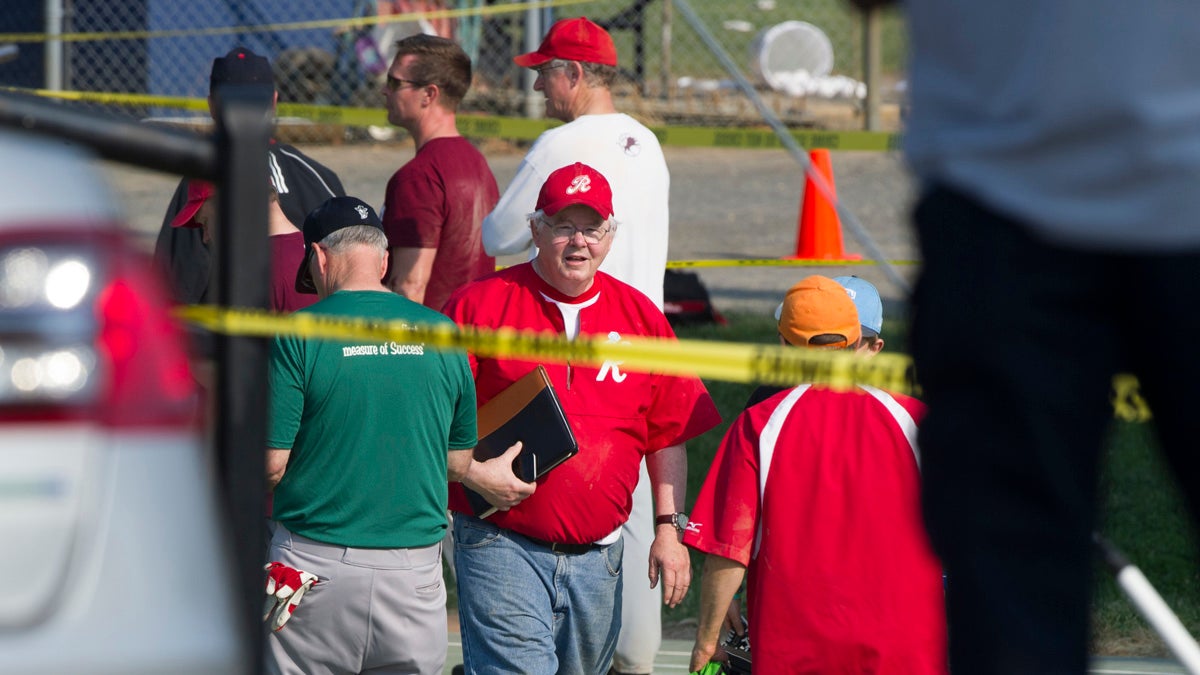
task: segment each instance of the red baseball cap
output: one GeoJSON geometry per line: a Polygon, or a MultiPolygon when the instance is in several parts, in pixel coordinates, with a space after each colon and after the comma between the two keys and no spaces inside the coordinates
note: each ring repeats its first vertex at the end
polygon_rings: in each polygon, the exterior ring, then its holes
{"type": "Polygon", "coordinates": [[[171,227],[200,227],[194,220],[196,214],[203,205],[214,193],[214,187],[212,183],[195,179],[190,179],[187,184],[187,200],[184,206],[171,221],[171,227]]]}
{"type": "Polygon", "coordinates": [[[613,66],[617,66],[617,53],[611,37],[602,27],[584,17],[559,20],[553,25],[536,51],[516,56],[513,60],[518,66],[532,68],[555,59],[596,63],[613,66]]]}
{"type": "Polygon", "coordinates": [[[590,207],[607,220],[613,215],[611,187],[606,178],[590,166],[578,162],[556,170],[550,174],[540,190],[536,207],[548,216],[553,216],[565,207],[580,204],[590,207]]]}

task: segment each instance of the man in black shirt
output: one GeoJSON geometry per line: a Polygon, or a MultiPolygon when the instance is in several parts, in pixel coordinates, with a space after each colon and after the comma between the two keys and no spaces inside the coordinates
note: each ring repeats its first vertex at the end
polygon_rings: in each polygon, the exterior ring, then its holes
{"type": "MultiPolygon", "coordinates": [[[[172,222],[181,211],[188,207],[188,180],[182,178],[169,205],[155,247],[155,261],[168,280],[175,301],[181,304],[194,304],[214,301],[210,284],[212,259],[209,249],[202,241],[199,228],[172,227],[172,222]]],[[[341,182],[335,173],[291,146],[272,140],[269,149],[268,167],[272,181],[277,190],[280,206],[291,222],[302,223],[309,212],[332,197],[346,195],[341,182]]],[[[213,61],[210,79],[209,108],[213,110],[213,93],[220,84],[271,83],[274,90],[274,78],[269,60],[244,48],[238,47],[213,61]]],[[[273,106],[278,98],[277,91],[273,98],[273,106]]]]}

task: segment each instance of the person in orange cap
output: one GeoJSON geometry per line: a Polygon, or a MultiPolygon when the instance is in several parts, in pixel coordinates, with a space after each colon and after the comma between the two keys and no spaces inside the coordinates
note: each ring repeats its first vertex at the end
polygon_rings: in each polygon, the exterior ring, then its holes
{"type": "MultiPolygon", "coordinates": [[[[732,424],[718,450],[694,506],[683,543],[707,554],[701,586],[700,618],[690,666],[695,672],[720,655],[717,642],[727,610],[747,571],[748,627],[755,673],[859,672],[940,675],[947,672],[947,645],[941,568],[928,543],[921,516],[919,455],[914,436],[924,408],[916,399],[862,385],[853,391],[836,391],[820,384],[800,384],[747,409],[732,424]]],[[[857,351],[863,332],[854,302],[839,282],[814,274],[789,289],[779,319],[779,335],[788,345],[809,349],[857,351]]]]}

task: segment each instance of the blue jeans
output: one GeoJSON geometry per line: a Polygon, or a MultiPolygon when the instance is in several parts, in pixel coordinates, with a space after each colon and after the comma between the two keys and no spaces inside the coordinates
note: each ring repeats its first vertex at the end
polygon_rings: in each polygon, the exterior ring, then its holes
{"type": "Polygon", "coordinates": [[[511,531],[501,529],[486,521],[456,513],[454,520],[455,552],[458,587],[458,601],[465,668],[468,673],[506,675],[512,673],[602,675],[608,670],[614,652],[620,623],[623,541],[578,554],[558,554],[511,531]]]}

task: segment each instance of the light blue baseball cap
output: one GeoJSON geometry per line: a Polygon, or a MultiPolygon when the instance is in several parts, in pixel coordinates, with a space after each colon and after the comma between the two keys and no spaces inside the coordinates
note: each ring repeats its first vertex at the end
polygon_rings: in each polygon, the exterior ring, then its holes
{"type": "Polygon", "coordinates": [[[833,279],[844,287],[856,306],[864,332],[864,337],[877,337],[881,334],[883,315],[881,297],[876,287],[864,279],[854,276],[840,276],[833,279]]]}

